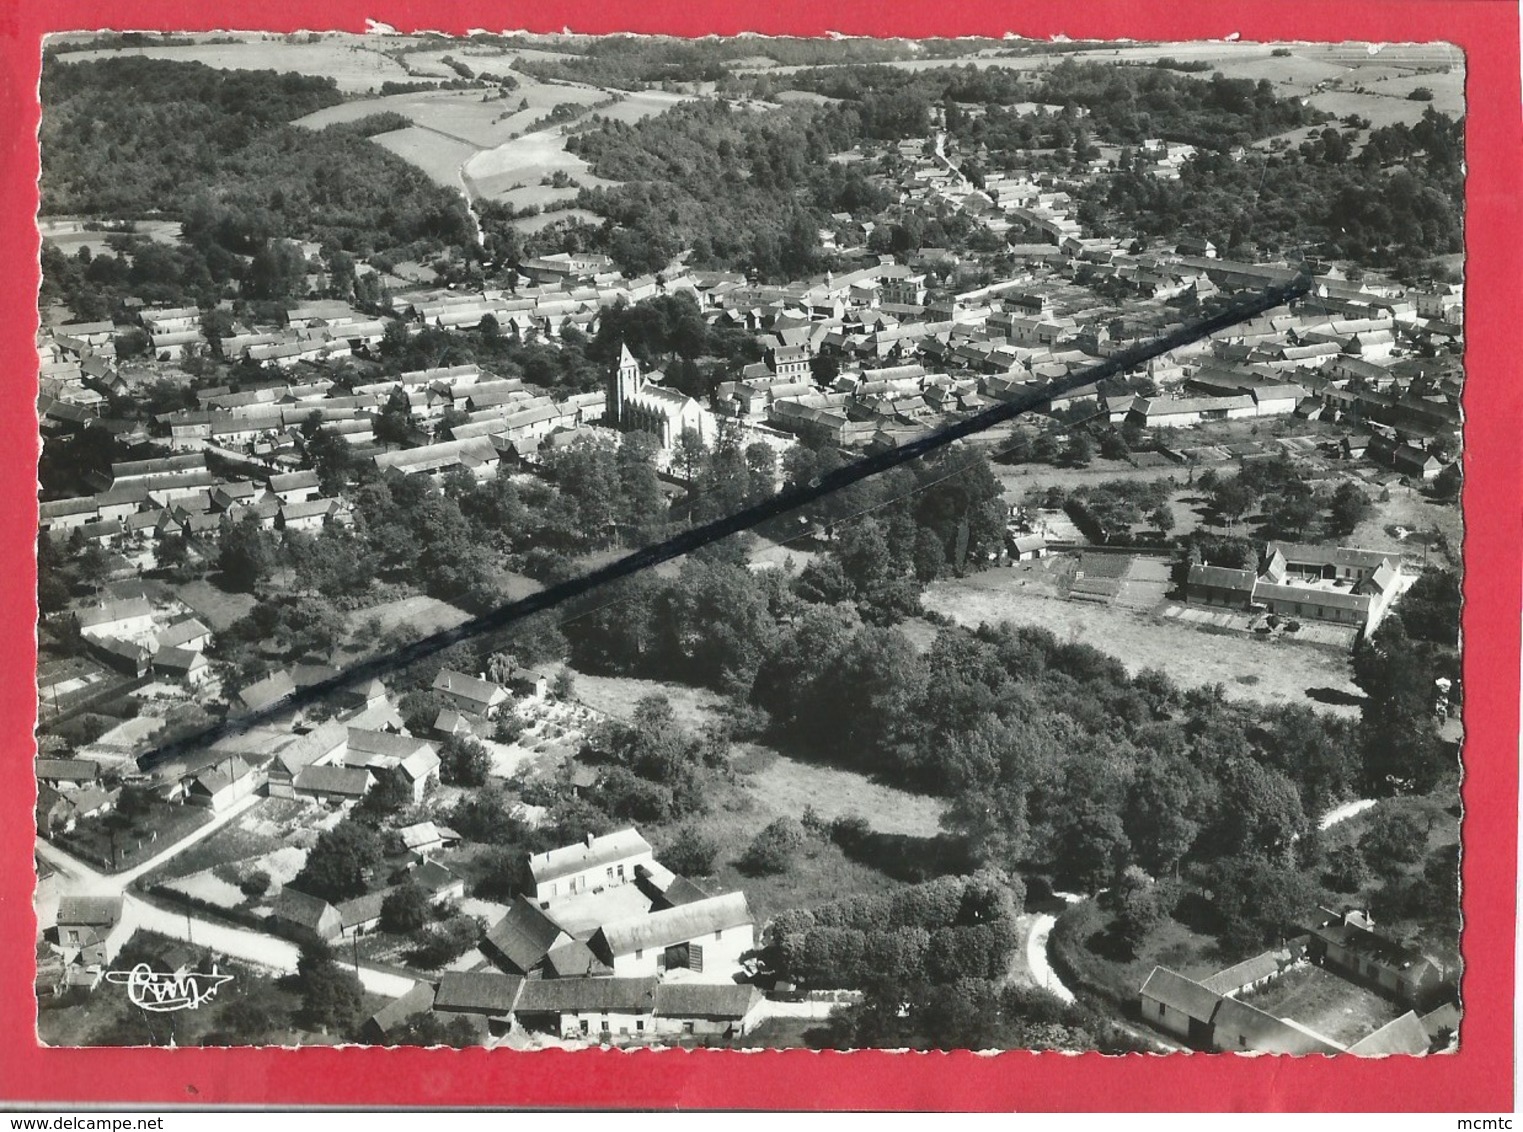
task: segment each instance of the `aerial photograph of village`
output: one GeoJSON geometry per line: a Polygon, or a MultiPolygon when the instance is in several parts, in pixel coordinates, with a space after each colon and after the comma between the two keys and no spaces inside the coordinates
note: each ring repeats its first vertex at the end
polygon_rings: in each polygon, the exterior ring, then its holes
{"type": "Polygon", "coordinates": [[[369,34],[73,33],[47,38],[41,75],[36,930],[36,1040],[50,1046],[798,1047],[1431,1056],[1459,1047],[1464,57],[1448,45],[396,34],[369,34]],[[754,507],[763,522],[604,585],[570,584],[637,552],[754,507]],[[1002,405],[1023,411],[837,490],[810,486],[1002,405]],[[1231,313],[1300,280],[1289,302],[1231,313]]]}

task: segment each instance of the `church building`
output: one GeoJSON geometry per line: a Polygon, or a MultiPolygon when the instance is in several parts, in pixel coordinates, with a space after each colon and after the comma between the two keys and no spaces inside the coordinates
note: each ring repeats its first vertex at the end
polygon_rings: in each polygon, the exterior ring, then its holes
{"type": "Polygon", "coordinates": [[[664,450],[674,448],[684,430],[693,429],[707,445],[714,442],[717,427],[713,413],[694,398],[656,383],[661,373],[642,374],[639,364],[626,346],[621,346],[620,356],[616,367],[608,378],[605,395],[605,424],[621,431],[641,430],[654,434],[664,450]]]}

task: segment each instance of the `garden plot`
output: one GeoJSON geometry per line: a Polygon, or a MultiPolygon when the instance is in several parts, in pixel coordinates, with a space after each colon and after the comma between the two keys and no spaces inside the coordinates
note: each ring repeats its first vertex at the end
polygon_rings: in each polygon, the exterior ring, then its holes
{"type": "Polygon", "coordinates": [[[232,909],[241,906],[248,899],[239,887],[222,879],[213,870],[206,870],[168,882],[165,887],[184,894],[200,902],[224,909],[232,909]]]}

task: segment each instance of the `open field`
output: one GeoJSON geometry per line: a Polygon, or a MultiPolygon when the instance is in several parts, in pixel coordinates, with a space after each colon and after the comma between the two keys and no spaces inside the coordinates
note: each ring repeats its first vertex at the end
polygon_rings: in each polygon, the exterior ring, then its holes
{"type": "Polygon", "coordinates": [[[849,814],[864,817],[875,831],[933,838],[940,830],[940,818],[945,808],[944,800],[876,783],[859,773],[807,762],[779,754],[763,768],[747,775],[747,779],[774,811],[798,818],[810,807],[826,821],[849,814]]]}
{"type": "Polygon", "coordinates": [[[457,138],[479,149],[488,149],[507,142],[560,103],[592,104],[608,95],[593,87],[552,85],[524,76],[520,87],[501,97],[479,89],[418,91],[358,100],[320,110],[297,120],[295,124],[319,129],[331,124],[352,121],[378,113],[389,112],[400,114],[417,124],[457,138]]]}
{"type": "Polygon", "coordinates": [[[358,633],[373,620],[379,625],[379,632],[384,633],[404,624],[416,629],[420,636],[425,636],[443,629],[453,628],[470,618],[467,613],[436,598],[419,595],[379,605],[355,610],[348,615],[348,627],[351,634],[358,633]]]}
{"type": "Polygon", "coordinates": [[[924,594],[923,605],[968,626],[1004,620],[1044,627],[1063,640],[1087,643],[1121,659],[1132,674],[1146,668],[1160,669],[1183,687],[1222,682],[1228,697],[1306,706],[1310,689],[1329,689],[1350,698],[1348,704],[1321,704],[1323,709],[1356,715],[1359,692],[1352,682],[1347,659],[1332,653],[1276,644],[1246,637],[1203,632],[1136,612],[1093,603],[1070,602],[1043,595],[1040,588],[1011,585],[1012,571],[993,570],[963,578],[934,582],[924,594]]]}
{"type": "Polygon", "coordinates": [[[557,126],[522,135],[475,156],[466,165],[465,174],[475,196],[501,200],[518,208],[575,195],[575,188],[554,189],[540,184],[541,179],[563,171],[579,184],[591,186],[613,184],[593,175],[587,162],[564,150],[564,127],[557,126]]]}
{"type": "Polygon", "coordinates": [[[423,127],[415,126],[373,136],[372,141],[421,169],[437,183],[447,188],[457,189],[461,188],[460,169],[468,159],[478,151],[472,145],[423,127]]]}
{"type": "Polygon", "coordinates": [[[1245,996],[1244,1001],[1277,1017],[1290,1019],[1341,1045],[1350,1045],[1404,1013],[1400,1008],[1371,991],[1318,967],[1308,965],[1288,971],[1253,995],[1245,996]]]}
{"type": "MultiPolygon", "coordinates": [[[[118,234],[110,232],[78,230],[83,221],[69,218],[55,217],[39,219],[38,228],[41,236],[71,258],[77,256],[81,248],[88,248],[92,256],[111,251],[107,240],[118,234]]],[[[159,243],[172,246],[178,243],[181,237],[181,224],[177,221],[151,220],[134,221],[134,231],[128,235],[135,237],[145,237],[159,243]]]]}
{"type": "Polygon", "coordinates": [[[676,720],[685,728],[698,729],[719,718],[723,709],[723,700],[714,692],[671,682],[622,677],[590,675],[576,672],[574,698],[589,707],[615,719],[625,721],[632,719],[637,702],[646,696],[656,694],[665,695],[671,704],[676,720]]]}
{"type": "Polygon", "coordinates": [[[133,55],[200,63],[219,69],[291,71],[334,78],[340,92],[355,93],[378,90],[383,81],[407,81],[409,76],[401,65],[361,42],[357,36],[326,36],[313,43],[288,41],[283,37],[260,37],[248,42],[145,47],[71,52],[61,57],[65,62],[133,55]]]}

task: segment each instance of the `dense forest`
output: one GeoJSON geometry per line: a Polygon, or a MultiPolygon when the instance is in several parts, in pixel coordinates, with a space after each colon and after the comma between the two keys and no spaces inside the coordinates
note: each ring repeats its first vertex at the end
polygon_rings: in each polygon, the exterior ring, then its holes
{"type": "Polygon", "coordinates": [[[1219,153],[1201,152],[1184,164],[1178,182],[1148,176],[1125,158],[1115,177],[1097,179],[1080,191],[1080,218],[1088,224],[1166,239],[1189,233],[1210,237],[1225,254],[1252,258],[1257,252],[1316,253],[1390,271],[1399,278],[1441,274],[1429,261],[1461,250],[1463,233],[1463,124],[1429,107],[1415,126],[1399,124],[1375,130],[1357,152],[1348,132],[1328,128],[1292,152],[1251,152],[1237,162],[1219,153]]]}
{"type": "MultiPolygon", "coordinates": [[[[988,49],[994,42],[986,39],[937,39],[910,41],[890,39],[714,38],[691,40],[662,37],[609,36],[584,40],[575,51],[557,59],[523,58],[515,62],[515,69],[542,79],[590,83],[602,87],[636,89],[668,83],[726,82],[732,68],[749,62],[790,66],[840,65],[926,57],[954,57],[988,49]]],[[[544,44],[536,40],[532,46],[542,51],[544,44]]]]}
{"type": "Polygon", "coordinates": [[[157,253],[164,262],[141,274],[149,284],[165,279],[194,296],[213,295],[231,279],[263,292],[282,292],[292,278],[290,240],[307,240],[356,258],[390,251],[399,258],[474,245],[470,219],[458,194],[433,184],[421,170],[367,140],[388,122],[367,120],[314,131],[289,124],[292,120],[343,100],[331,79],[270,72],[220,70],[196,63],[122,57],[82,62],[50,61],[41,78],[42,213],[131,219],[158,216],[181,221],[185,245],[157,253]]]}

